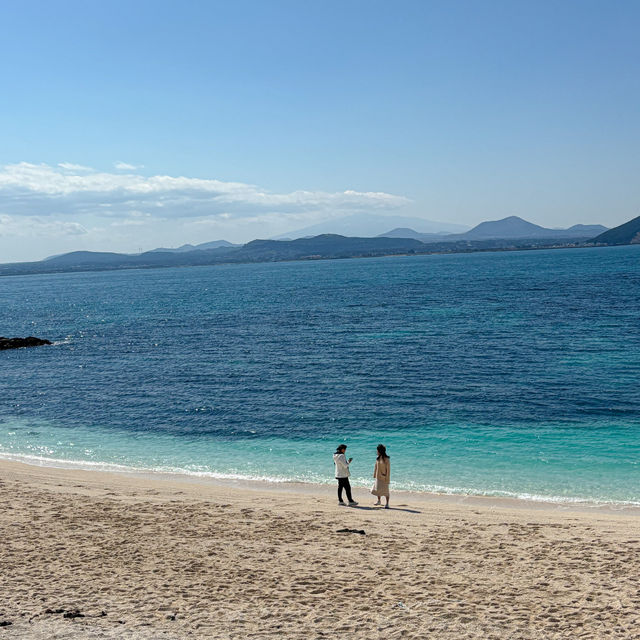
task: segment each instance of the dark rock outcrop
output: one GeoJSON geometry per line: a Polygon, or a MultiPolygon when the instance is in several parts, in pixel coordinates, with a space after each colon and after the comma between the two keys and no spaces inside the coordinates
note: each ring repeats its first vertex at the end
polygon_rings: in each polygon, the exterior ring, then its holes
{"type": "Polygon", "coordinates": [[[10,338],[0,337],[0,350],[12,349],[48,345],[52,344],[49,340],[37,338],[32,336],[24,338],[17,338],[19,337],[10,338]]]}

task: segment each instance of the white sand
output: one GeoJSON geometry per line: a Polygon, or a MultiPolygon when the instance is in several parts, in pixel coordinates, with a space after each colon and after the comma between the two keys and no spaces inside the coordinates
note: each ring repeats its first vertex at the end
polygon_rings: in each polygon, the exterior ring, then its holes
{"type": "Polygon", "coordinates": [[[10,621],[12,626],[0,627],[0,638],[77,639],[106,638],[289,638],[317,640],[323,638],[492,638],[509,639],[640,638],[640,520],[637,509],[618,514],[605,509],[572,510],[478,499],[446,499],[406,494],[392,501],[393,510],[372,509],[373,497],[357,491],[364,509],[338,508],[333,489],[322,487],[284,487],[240,488],[173,477],[136,476],[43,468],[0,460],[0,621],[10,621]],[[344,527],[366,530],[366,535],[336,532],[344,527]],[[86,617],[64,618],[76,609],[86,617]]]}

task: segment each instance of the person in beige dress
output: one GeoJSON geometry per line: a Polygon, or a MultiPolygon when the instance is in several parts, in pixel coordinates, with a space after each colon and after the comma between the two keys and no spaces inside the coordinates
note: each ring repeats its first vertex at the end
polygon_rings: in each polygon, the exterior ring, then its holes
{"type": "Polygon", "coordinates": [[[375,480],[371,493],[379,498],[374,505],[381,505],[380,498],[384,496],[386,500],[385,508],[389,509],[389,492],[390,470],[390,462],[389,457],[386,452],[386,447],[380,443],[377,447],[377,458],[375,463],[373,476],[375,480]]]}

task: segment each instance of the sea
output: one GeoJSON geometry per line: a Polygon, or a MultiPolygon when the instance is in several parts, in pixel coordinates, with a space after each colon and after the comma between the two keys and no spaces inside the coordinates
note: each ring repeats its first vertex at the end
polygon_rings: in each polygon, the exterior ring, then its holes
{"type": "Polygon", "coordinates": [[[384,443],[391,458],[392,490],[506,497],[553,502],[622,505],[640,505],[640,246],[477,253],[52,274],[0,278],[0,334],[7,337],[32,335],[50,339],[54,345],[0,352],[0,457],[34,464],[115,471],[168,472],[208,478],[334,484],[332,456],[338,443],[348,444],[354,486],[370,487],[377,444],[384,443]]]}

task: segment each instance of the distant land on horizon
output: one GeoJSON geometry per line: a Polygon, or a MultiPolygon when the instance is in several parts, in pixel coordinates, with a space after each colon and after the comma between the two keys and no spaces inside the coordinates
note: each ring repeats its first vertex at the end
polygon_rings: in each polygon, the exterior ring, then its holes
{"type": "Polygon", "coordinates": [[[168,248],[162,247],[151,250],[150,252],[184,253],[196,250],[204,250],[220,248],[230,248],[243,246],[240,244],[234,244],[224,240],[218,240],[214,241],[206,242],[197,245],[185,244],[176,248],[168,248]]]}
{"type": "Polygon", "coordinates": [[[386,216],[361,213],[334,219],[275,236],[272,240],[291,240],[306,237],[311,237],[326,234],[333,234],[351,237],[373,237],[381,235],[391,227],[404,226],[414,228],[421,233],[444,234],[465,232],[469,230],[468,226],[459,224],[435,221],[417,217],[395,216],[386,216]]]}
{"type": "Polygon", "coordinates": [[[601,233],[603,225],[575,225],[567,229],[547,229],[513,216],[501,220],[482,223],[464,234],[419,234],[411,229],[392,230],[412,233],[419,237],[397,237],[384,235],[376,237],[348,237],[335,234],[321,234],[317,236],[292,240],[254,240],[244,245],[238,245],[222,240],[165,250],[157,249],[134,255],[109,252],[78,251],[51,257],[41,261],[0,265],[0,276],[63,272],[207,265],[297,260],[332,259],[439,253],[453,253],[487,251],[504,251],[552,248],[587,247],[640,243],[640,217],[601,233]],[[523,230],[532,234],[528,237],[519,237],[523,230]],[[420,235],[430,238],[421,240],[420,235]]]}
{"type": "Polygon", "coordinates": [[[504,239],[520,239],[591,238],[608,230],[605,226],[597,224],[591,225],[578,224],[566,229],[556,229],[546,228],[527,221],[517,216],[510,216],[500,220],[483,222],[463,233],[447,234],[430,234],[420,233],[411,228],[396,228],[379,235],[383,237],[411,237],[426,242],[439,241],[477,240],[504,239]]]}
{"type": "Polygon", "coordinates": [[[606,231],[591,240],[597,244],[613,245],[640,244],[640,216],[635,218],[612,229],[606,231]]]}

